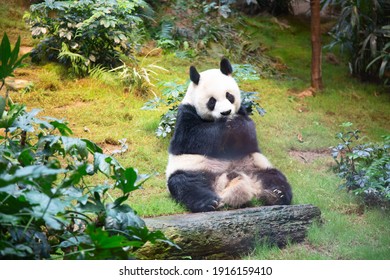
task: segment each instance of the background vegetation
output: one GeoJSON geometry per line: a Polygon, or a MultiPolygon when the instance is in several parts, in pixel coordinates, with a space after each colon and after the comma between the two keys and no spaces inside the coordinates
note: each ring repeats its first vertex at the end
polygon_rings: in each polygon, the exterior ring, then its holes
{"type": "MultiPolygon", "coordinates": [[[[15,102],[27,104],[27,113],[33,108],[43,108],[40,114],[67,120],[69,127],[77,138],[90,139],[98,144],[106,155],[114,154],[120,166],[136,166],[141,174],[154,174],[141,188],[128,194],[128,199],[120,202],[130,206],[142,217],[185,212],[184,208],[171,200],[166,190],[164,172],[167,161],[169,137],[157,138],[155,132],[161,120],[173,103],[163,104],[152,110],[140,110],[149,100],[166,99],[165,92],[173,93],[176,86],[180,94],[188,81],[187,70],[192,63],[200,70],[215,68],[221,56],[228,56],[236,66],[237,74],[246,71],[243,77],[258,77],[250,79],[239,78],[240,88],[246,92],[256,92],[254,101],[261,105],[267,112],[263,117],[258,114],[253,115],[261,148],[264,154],[287,175],[294,191],[294,204],[310,203],[320,207],[324,223],[311,226],[306,242],[279,248],[260,243],[256,250],[246,258],[257,259],[390,259],[390,223],[387,203],[366,204],[364,196],[355,196],[355,185],[347,192],[339,187],[347,182],[333,170],[341,165],[333,160],[331,147],[346,144],[340,134],[359,129],[363,136],[348,144],[351,149],[357,144],[375,143],[369,153],[369,158],[359,159],[359,168],[384,171],[384,180],[379,180],[378,188],[384,188],[386,198],[389,186],[388,146],[381,136],[389,135],[389,93],[382,80],[377,83],[363,83],[350,75],[348,64],[351,60],[347,53],[324,51],[323,72],[324,90],[313,97],[305,91],[310,83],[310,23],[305,16],[278,15],[264,14],[249,16],[239,12],[235,3],[225,1],[219,6],[213,1],[179,1],[147,1],[155,12],[154,20],[142,17],[143,38],[135,41],[140,47],[132,45],[132,59],[120,53],[120,67],[100,69],[97,75],[79,76],[74,72],[69,75],[68,66],[48,61],[37,64],[28,61],[27,67],[16,70],[15,76],[32,82],[33,86],[21,93],[12,92],[9,97],[15,102]],[[353,127],[339,126],[348,122],[353,123],[353,127]],[[241,65],[251,65],[239,71],[241,65]]],[[[23,23],[22,16],[29,8],[25,1],[0,1],[0,29],[6,31],[13,43],[20,34],[25,46],[38,46],[39,41],[31,37],[29,27],[23,23]]],[[[332,43],[333,37],[327,35],[338,22],[339,18],[322,20],[323,43],[332,43]]],[[[105,175],[88,176],[88,183],[95,186],[104,181],[105,175]]],[[[110,187],[105,194],[117,199],[124,195],[120,189],[110,187]]],[[[351,166],[350,153],[339,150],[346,167],[351,166]]],[[[378,50],[377,54],[386,57],[387,49],[378,50]]],[[[367,59],[370,64],[378,56],[367,59]]],[[[386,63],[383,78],[389,67],[386,63]]],[[[380,66],[373,73],[379,73],[380,66]]]]}
{"type": "Polygon", "coordinates": [[[354,1],[340,0],[323,0],[323,7],[326,8],[330,6],[340,10],[340,14],[335,25],[332,29],[330,33],[333,39],[329,46],[339,45],[342,51],[345,51],[349,59],[349,66],[352,74],[364,80],[380,80],[387,84],[390,77],[389,55],[390,45],[389,39],[390,35],[390,2],[385,0],[354,1]]]}

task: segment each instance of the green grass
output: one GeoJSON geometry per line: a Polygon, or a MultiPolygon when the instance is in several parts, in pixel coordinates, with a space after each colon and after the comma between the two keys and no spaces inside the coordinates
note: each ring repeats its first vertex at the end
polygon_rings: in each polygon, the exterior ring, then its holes
{"type": "Polygon", "coordinates": [[[290,244],[285,248],[281,249],[267,244],[259,244],[252,255],[249,256],[245,259],[362,259],[366,260],[379,259],[389,259],[390,242],[390,237],[386,233],[390,224],[387,216],[383,213],[367,211],[363,214],[350,213],[347,215],[341,215],[335,212],[326,212],[321,214],[325,222],[321,225],[312,226],[308,233],[307,240],[301,244],[290,244]],[[370,222],[370,226],[367,226],[367,218],[370,222]]]}
{"type": "MultiPolygon", "coordinates": [[[[322,212],[323,223],[311,227],[306,241],[301,244],[290,244],[281,249],[262,244],[247,258],[252,259],[390,259],[390,221],[387,210],[362,207],[354,196],[338,189],[339,180],[331,170],[332,160],[329,154],[329,147],[338,143],[333,136],[341,129],[339,125],[349,120],[362,130],[368,141],[378,141],[382,135],[390,131],[390,97],[382,87],[358,82],[349,76],[346,64],[333,65],[323,60],[323,74],[325,89],[314,97],[299,99],[294,95],[310,86],[310,41],[308,23],[302,20],[287,18],[290,28],[282,30],[270,17],[254,17],[245,19],[246,25],[242,30],[251,34],[253,42],[268,48],[267,54],[288,66],[286,79],[262,79],[258,81],[249,81],[239,84],[243,90],[260,92],[261,104],[268,111],[264,117],[254,116],[261,150],[272,162],[285,173],[293,187],[294,196],[293,204],[309,203],[319,207],[322,212]],[[320,151],[324,154],[315,160],[305,163],[289,154],[290,150],[307,151],[320,151]],[[303,142],[299,141],[297,135],[302,135],[303,142]]],[[[144,184],[143,189],[132,193],[129,203],[142,217],[185,212],[184,208],[172,201],[166,189],[165,171],[169,139],[156,139],[154,131],[165,108],[154,111],[139,110],[149,97],[140,97],[126,91],[114,74],[106,74],[103,79],[90,78],[76,79],[70,78],[65,69],[57,64],[31,65],[17,71],[16,76],[33,81],[34,87],[32,91],[23,95],[13,92],[11,97],[14,101],[26,103],[29,109],[42,108],[41,116],[51,116],[68,120],[75,136],[90,139],[100,144],[107,153],[118,147],[106,143],[111,141],[126,138],[129,148],[128,152],[116,157],[123,165],[136,167],[141,173],[155,174],[144,184]]],[[[186,82],[188,78],[188,68],[193,63],[201,70],[218,66],[219,57],[202,57],[198,59],[178,59],[172,53],[157,57],[148,57],[143,64],[154,63],[169,71],[159,71],[153,82],[166,81],[186,82]]],[[[20,32],[23,44],[32,44],[31,38],[20,21],[22,12],[12,4],[2,5],[8,1],[0,0],[0,28],[15,35],[20,32]]],[[[160,95],[160,90],[157,86],[154,91],[160,95]]]]}

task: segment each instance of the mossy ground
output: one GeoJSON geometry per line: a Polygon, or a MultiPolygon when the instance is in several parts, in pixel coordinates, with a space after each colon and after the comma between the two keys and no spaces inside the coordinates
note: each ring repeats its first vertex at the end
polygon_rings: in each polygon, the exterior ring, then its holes
{"type": "MultiPolygon", "coordinates": [[[[243,30],[252,36],[252,40],[266,47],[268,54],[287,66],[286,78],[278,79],[263,78],[257,81],[247,81],[240,84],[242,90],[259,92],[262,105],[268,113],[263,117],[253,115],[262,152],[280,169],[285,173],[293,187],[295,204],[311,203],[321,208],[324,224],[311,226],[306,243],[289,245],[282,249],[261,245],[247,258],[254,259],[390,259],[390,220],[388,211],[378,208],[363,207],[355,196],[337,188],[341,180],[333,173],[329,147],[338,143],[333,136],[340,131],[340,123],[350,121],[366,135],[364,141],[379,141],[380,137],[390,131],[390,96],[383,87],[359,82],[350,76],[345,61],[340,57],[341,65],[335,65],[323,60],[323,76],[325,89],[314,97],[299,99],[295,95],[310,86],[310,47],[309,24],[307,20],[291,18],[285,19],[291,28],[282,29],[271,17],[258,17],[246,18],[243,30]],[[321,151],[321,156],[307,163],[291,155],[290,151],[321,151]]],[[[14,101],[26,103],[29,109],[42,108],[40,115],[67,119],[76,137],[88,138],[100,144],[108,152],[115,148],[115,141],[126,138],[130,150],[117,157],[123,165],[136,167],[141,173],[156,174],[145,183],[142,190],[134,192],[128,203],[143,217],[184,212],[184,208],[172,201],[166,190],[165,171],[169,139],[157,139],[154,132],[165,107],[151,112],[140,109],[148,98],[129,93],[112,73],[99,78],[72,79],[61,65],[51,64],[43,65],[30,65],[16,71],[16,77],[31,80],[34,84],[33,90],[25,94],[11,93],[14,101]]],[[[155,63],[169,71],[159,71],[152,82],[175,81],[182,84],[187,81],[189,65],[194,64],[201,70],[217,66],[219,61],[217,56],[194,59],[179,59],[173,54],[164,54],[157,57],[149,57],[143,63],[155,63]]],[[[21,19],[23,13],[18,1],[0,1],[0,29],[11,35],[11,42],[15,42],[18,34],[22,35],[22,44],[32,47],[34,43],[21,19]]],[[[157,86],[154,90],[159,95],[161,91],[157,86]]]]}

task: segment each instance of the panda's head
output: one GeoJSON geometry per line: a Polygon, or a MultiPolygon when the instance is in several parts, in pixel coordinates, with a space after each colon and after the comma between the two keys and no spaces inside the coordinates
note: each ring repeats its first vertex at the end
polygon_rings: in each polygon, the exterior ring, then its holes
{"type": "Polygon", "coordinates": [[[220,69],[212,69],[199,73],[194,66],[190,66],[190,76],[191,82],[182,103],[194,106],[198,114],[202,119],[209,120],[216,120],[223,117],[229,117],[237,113],[241,104],[240,91],[236,82],[232,76],[232,67],[230,63],[227,59],[222,59],[220,63],[220,69]]]}

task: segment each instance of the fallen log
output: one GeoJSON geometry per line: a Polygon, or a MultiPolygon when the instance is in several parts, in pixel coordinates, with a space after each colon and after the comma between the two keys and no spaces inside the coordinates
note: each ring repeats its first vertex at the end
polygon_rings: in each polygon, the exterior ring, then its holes
{"type": "Polygon", "coordinates": [[[234,259],[252,251],[257,242],[268,242],[282,247],[289,242],[300,242],[304,240],[309,226],[315,221],[319,221],[321,214],[320,209],[312,205],[292,205],[288,206],[275,206],[247,208],[225,211],[171,215],[143,219],[149,229],[160,230],[181,248],[181,250],[162,244],[144,247],[138,251],[137,257],[141,259],[180,259],[184,258],[199,259],[234,259]]]}

